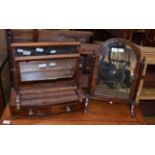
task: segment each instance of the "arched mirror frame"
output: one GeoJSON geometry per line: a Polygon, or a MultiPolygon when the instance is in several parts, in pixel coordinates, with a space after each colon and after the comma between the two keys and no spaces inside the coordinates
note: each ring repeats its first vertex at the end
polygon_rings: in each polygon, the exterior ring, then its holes
{"type": "Polygon", "coordinates": [[[90,98],[101,100],[110,103],[126,103],[131,104],[131,114],[134,115],[134,110],[135,101],[137,90],[139,78],[141,67],[141,56],[139,48],[133,43],[130,41],[125,39],[119,38],[116,38],[108,40],[107,41],[103,43],[102,47],[99,49],[97,53],[93,53],[92,58],[91,68],[92,68],[90,77],[89,82],[89,87],[88,91],[89,91],[90,98]],[[99,58],[105,47],[106,48],[109,44],[115,43],[119,42],[120,42],[129,46],[134,51],[136,58],[137,61],[135,67],[134,74],[134,78],[132,81],[129,94],[129,98],[127,99],[119,98],[115,96],[111,96],[101,95],[96,94],[96,83],[98,75],[99,63],[99,58]]]}

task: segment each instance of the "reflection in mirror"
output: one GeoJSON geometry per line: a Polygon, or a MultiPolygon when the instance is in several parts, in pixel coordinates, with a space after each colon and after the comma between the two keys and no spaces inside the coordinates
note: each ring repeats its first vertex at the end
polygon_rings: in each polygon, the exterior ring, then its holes
{"type": "Polygon", "coordinates": [[[99,61],[99,65],[97,78],[96,85],[96,94],[99,95],[111,96],[124,98],[128,98],[129,96],[131,85],[135,75],[134,73],[136,65],[137,59],[136,60],[136,55],[132,48],[128,45],[124,43],[118,42],[113,42],[115,43],[110,43],[105,46],[102,50],[100,54],[99,61]]]}

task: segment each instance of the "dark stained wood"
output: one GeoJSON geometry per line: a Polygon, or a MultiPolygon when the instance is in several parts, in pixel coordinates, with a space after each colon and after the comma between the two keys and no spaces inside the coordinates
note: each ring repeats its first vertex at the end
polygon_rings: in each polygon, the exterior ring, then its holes
{"type": "MultiPolygon", "coordinates": [[[[58,31],[53,30],[11,30],[13,31],[8,33],[11,33],[9,34],[10,38],[9,37],[10,42],[25,42],[30,41],[28,42],[37,41],[39,36],[40,41],[52,41],[52,36],[55,40],[55,37],[56,35],[61,37],[66,35],[66,38],[61,38],[61,41],[65,41],[65,39],[72,41],[76,41],[73,39],[87,38],[85,39],[87,43],[88,39],[91,35],[91,33],[80,33],[82,32],[77,33],[72,31],[71,33],[65,30],[65,32],[61,32],[64,30],[58,31]],[[13,36],[11,38],[10,34],[11,35],[13,36]],[[38,31],[39,31],[39,35],[38,32],[38,31]]],[[[101,42],[100,44],[95,43],[95,44],[82,43],[80,49],[80,54],[85,57],[86,62],[84,65],[84,68],[90,67],[90,63],[86,63],[90,61],[87,58],[87,56],[89,56],[93,53],[97,53],[97,52],[104,43],[105,42],[101,42]]],[[[155,57],[155,50],[154,48],[146,47],[137,47],[141,49],[142,56],[147,57],[151,60],[151,64],[152,63],[155,61],[151,58],[154,57],[155,57]]],[[[144,86],[147,88],[151,87],[150,86],[154,87],[155,86],[154,81],[154,72],[153,74],[154,69],[151,69],[149,73],[146,75],[145,80],[144,86]]],[[[84,74],[80,76],[80,82],[83,87],[87,88],[88,84],[88,80],[89,74],[84,74]]],[[[128,33],[123,33],[122,37],[128,38],[132,38],[131,35],[125,35],[128,33]]],[[[152,41],[154,33],[148,33],[151,34],[152,41]]],[[[144,108],[145,106],[142,108],[146,110],[148,108],[144,108]]],[[[145,105],[147,106],[148,100],[145,105]]],[[[58,37],[57,39],[59,40],[60,38],[58,37]]],[[[120,32],[119,36],[121,34],[120,32]]],[[[94,32],[96,31],[95,29],[94,32]]],[[[149,111],[148,109],[147,112],[149,111]]]]}
{"type": "Polygon", "coordinates": [[[35,90],[35,93],[39,93],[46,92],[47,93],[48,92],[63,91],[70,91],[75,90],[78,88],[75,86],[61,87],[56,87],[54,88],[50,87],[50,84],[49,87],[45,87],[44,85],[44,87],[40,87],[38,86],[33,88],[32,86],[29,88],[23,87],[25,88],[20,88],[21,95],[22,94],[27,93],[31,93],[29,94],[34,93],[35,90]],[[38,88],[37,90],[35,89],[38,88]]]}
{"type": "Polygon", "coordinates": [[[29,42],[27,43],[12,43],[11,46],[12,48],[21,47],[43,47],[56,46],[60,46],[61,43],[61,46],[80,46],[80,42],[29,42]]]}
{"type": "Polygon", "coordinates": [[[92,37],[93,37],[93,33],[88,31],[77,31],[73,30],[75,31],[71,30],[73,31],[69,30],[45,30],[41,29],[43,30],[38,30],[38,41],[78,41],[82,42],[89,43],[92,37]]]}
{"type": "Polygon", "coordinates": [[[25,61],[40,60],[45,60],[52,59],[65,58],[63,59],[68,58],[76,58],[81,56],[78,54],[66,54],[68,55],[64,54],[60,54],[62,55],[55,55],[41,56],[29,56],[23,57],[25,56],[20,57],[16,57],[15,60],[18,61],[25,61]]]}
{"type": "MultiPolygon", "coordinates": [[[[99,46],[101,45],[95,44],[91,44],[89,43],[93,36],[93,33],[88,31],[79,31],[61,30],[47,30],[41,29],[43,30],[34,29],[36,30],[28,29],[30,30],[22,29],[14,29],[10,30],[7,30],[7,36],[8,42],[7,40],[8,46],[8,51],[10,58],[11,62],[10,63],[11,69],[13,65],[12,62],[12,51],[10,47],[11,43],[25,42],[40,41],[44,42],[59,41],[63,42],[66,41],[73,41],[71,42],[77,41],[77,40],[82,42],[81,46],[80,53],[84,60],[83,69],[87,71],[87,68],[89,68],[90,60],[89,56],[88,55],[95,51],[97,51],[99,46]]],[[[86,83],[83,82],[83,83],[86,87],[86,83]]],[[[89,74],[85,75],[88,76],[88,75],[89,74]]],[[[13,77],[12,78],[13,80],[13,77]]]]}
{"type": "Polygon", "coordinates": [[[147,67],[146,73],[144,77],[143,76],[144,80],[144,88],[151,88],[149,89],[154,88],[155,88],[155,70],[154,72],[155,68],[155,65],[151,64],[152,65],[148,64],[147,67]]]}
{"type": "Polygon", "coordinates": [[[79,78],[79,64],[80,56],[79,52],[80,42],[37,42],[31,43],[15,43],[10,45],[13,49],[13,62],[14,88],[12,90],[10,102],[11,113],[13,117],[32,116],[37,116],[56,113],[63,113],[80,110],[84,110],[85,97],[80,87],[79,78]],[[53,47],[57,46],[62,49],[65,46],[70,47],[75,46],[71,54],[64,54],[58,53],[50,55],[45,53],[45,55],[39,55],[23,56],[16,54],[16,48],[22,48],[20,47],[26,48],[35,47],[33,48],[41,47],[45,47],[45,48],[49,47],[53,48],[53,47]],[[45,64],[46,67],[38,68],[39,64],[45,64]],[[54,87],[49,87],[54,83],[55,83],[54,87]],[[54,63],[51,68],[50,63],[54,63]],[[42,84],[42,87],[39,85],[42,84]]]}
{"type": "Polygon", "coordinates": [[[32,36],[33,34],[32,38],[34,42],[37,42],[38,40],[38,31],[39,30],[35,29],[34,28],[33,32],[32,36]]]}
{"type": "Polygon", "coordinates": [[[88,91],[90,94],[91,98],[95,99],[104,100],[102,101],[107,101],[115,103],[125,103],[125,102],[130,104],[131,106],[131,113],[132,117],[134,115],[134,111],[133,108],[135,107],[135,103],[137,92],[138,86],[137,84],[139,79],[138,75],[143,71],[140,68],[141,56],[139,48],[133,43],[127,40],[120,38],[116,38],[108,40],[102,44],[102,48],[100,48],[97,52],[92,54],[92,59],[96,60],[94,61],[92,61],[92,65],[91,69],[94,71],[91,71],[90,80],[91,86],[88,91]],[[98,74],[99,64],[99,58],[102,53],[101,53],[108,45],[112,43],[117,43],[115,42],[120,42],[125,44],[129,46],[130,46],[135,53],[136,57],[136,65],[134,71],[134,75],[135,77],[133,81],[132,82],[131,89],[128,96],[125,98],[124,99],[125,95],[122,96],[122,95],[116,97],[113,92],[113,94],[98,94],[96,90],[96,83],[98,74]],[[96,58],[95,56],[96,53],[96,58]]]}
{"type": "MultiPolygon", "coordinates": [[[[6,31],[8,48],[8,52],[10,57],[9,60],[10,60],[10,64],[11,68],[13,66],[12,61],[12,51],[10,47],[11,43],[16,43],[21,42],[19,43],[32,42],[57,42],[66,42],[64,41],[70,42],[68,41],[73,42],[78,41],[82,43],[88,43],[93,42],[93,32],[89,31],[78,31],[72,30],[50,29],[12,29],[6,31]]],[[[88,62],[87,58],[84,58],[84,61],[88,62]]],[[[85,66],[87,67],[86,64],[85,66]]],[[[11,78],[13,78],[12,76],[11,78]]]]}
{"type": "Polygon", "coordinates": [[[34,32],[33,31],[35,30],[31,29],[10,29],[12,30],[8,30],[8,37],[10,37],[12,43],[13,42],[30,42],[31,41],[32,43],[33,39],[33,34],[34,32]]]}
{"type": "Polygon", "coordinates": [[[93,44],[91,43],[87,44],[83,43],[85,44],[81,44],[80,51],[80,55],[81,55],[83,59],[82,72],[84,74],[86,73],[87,75],[90,74],[92,65],[91,64],[91,56],[93,53],[97,53],[98,50],[102,47],[101,44],[93,44]]]}
{"type": "Polygon", "coordinates": [[[97,53],[97,51],[103,46],[100,44],[96,44],[88,43],[90,44],[82,43],[80,47],[80,54],[83,55],[92,55],[93,53],[97,53]]]}
{"type": "Polygon", "coordinates": [[[120,38],[128,39],[128,40],[132,39],[132,31],[135,31],[131,29],[106,29],[104,30],[106,35],[107,35],[106,39],[115,38],[122,37],[120,38]]]}
{"type": "Polygon", "coordinates": [[[143,117],[142,117],[141,113],[137,107],[136,110],[136,116],[133,118],[130,117],[129,107],[126,104],[110,105],[106,103],[92,100],[89,105],[88,111],[86,113],[82,112],[78,112],[63,114],[54,114],[50,116],[34,117],[11,118],[9,106],[7,106],[5,110],[1,119],[1,123],[5,120],[11,120],[11,124],[36,125],[34,124],[43,125],[43,124],[50,125],[130,125],[138,125],[146,124],[143,117]]]}
{"type": "Polygon", "coordinates": [[[90,41],[93,36],[93,32],[89,31],[81,31],[69,30],[65,30],[57,29],[59,30],[53,29],[10,29],[12,30],[8,30],[8,37],[10,37],[12,41],[10,42],[22,42],[39,41],[65,41],[63,40],[70,41],[75,41],[88,42],[86,43],[90,42],[90,41]]]}
{"type": "MultiPolygon", "coordinates": [[[[28,94],[30,93],[26,93],[22,94],[20,91],[20,98],[21,106],[41,106],[45,105],[60,104],[63,102],[61,101],[68,103],[66,102],[71,102],[79,100],[78,99],[78,97],[75,90],[65,91],[56,91],[56,89],[54,93],[53,91],[47,93],[47,92],[42,91],[41,93],[36,93],[34,89],[34,93],[28,94]]],[[[16,103],[14,102],[9,103],[13,106],[16,106],[16,103]]]]}

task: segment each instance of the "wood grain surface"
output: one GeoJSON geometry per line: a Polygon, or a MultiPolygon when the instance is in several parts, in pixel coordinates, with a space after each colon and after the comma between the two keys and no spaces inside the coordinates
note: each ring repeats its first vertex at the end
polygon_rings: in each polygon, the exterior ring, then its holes
{"type": "Polygon", "coordinates": [[[2,124],[4,120],[10,120],[11,124],[22,125],[136,125],[145,124],[145,122],[138,108],[136,108],[136,115],[133,119],[132,117],[131,119],[129,106],[125,104],[114,104],[110,105],[106,103],[101,102],[92,100],[89,105],[88,110],[87,112],[76,112],[64,114],[59,114],[41,117],[25,117],[16,119],[12,119],[10,115],[10,113],[9,106],[7,106],[4,112],[0,122],[2,124]]]}

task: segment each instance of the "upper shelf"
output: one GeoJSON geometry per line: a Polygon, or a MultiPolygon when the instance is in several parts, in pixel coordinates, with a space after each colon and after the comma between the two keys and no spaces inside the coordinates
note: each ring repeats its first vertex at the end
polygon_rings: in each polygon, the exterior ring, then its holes
{"type": "Polygon", "coordinates": [[[138,46],[140,49],[142,57],[145,57],[146,61],[145,59],[145,63],[150,64],[155,64],[155,48],[154,47],[150,47],[138,46]]]}

